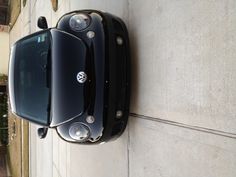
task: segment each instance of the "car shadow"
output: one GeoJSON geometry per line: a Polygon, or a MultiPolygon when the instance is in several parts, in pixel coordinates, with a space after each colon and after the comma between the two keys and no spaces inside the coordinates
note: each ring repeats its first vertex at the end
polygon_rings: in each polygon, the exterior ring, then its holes
{"type": "Polygon", "coordinates": [[[135,32],[135,27],[131,27],[129,22],[127,29],[128,27],[130,47],[131,65],[131,89],[130,106],[130,113],[134,113],[139,102],[139,94],[140,76],[139,72],[140,68],[139,63],[139,57],[138,44],[139,42],[135,32]]]}

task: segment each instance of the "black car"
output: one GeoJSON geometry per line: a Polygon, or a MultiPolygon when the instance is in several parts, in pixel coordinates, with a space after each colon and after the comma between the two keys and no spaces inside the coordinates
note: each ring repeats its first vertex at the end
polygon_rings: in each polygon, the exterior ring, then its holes
{"type": "Polygon", "coordinates": [[[38,130],[38,134],[42,139],[46,136],[48,128],[55,128],[62,139],[71,142],[86,144],[102,143],[120,136],[126,127],[129,113],[130,85],[130,59],[128,33],[124,22],[119,18],[108,13],[92,10],[82,10],[68,13],[62,16],[59,20],[55,28],[48,28],[45,17],[38,18],[38,27],[43,30],[22,38],[12,46],[9,67],[9,93],[12,112],[21,117],[42,126],[38,130]]]}

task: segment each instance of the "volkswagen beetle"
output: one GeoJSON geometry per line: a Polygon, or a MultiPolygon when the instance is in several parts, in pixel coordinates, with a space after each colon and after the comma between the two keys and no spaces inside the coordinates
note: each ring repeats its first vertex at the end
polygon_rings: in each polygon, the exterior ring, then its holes
{"type": "Polygon", "coordinates": [[[82,10],[70,12],[64,15],[60,18],[55,28],[48,28],[47,22],[45,17],[39,17],[38,22],[38,27],[44,30],[32,34],[21,39],[12,46],[9,65],[9,92],[11,109],[13,113],[22,118],[42,126],[38,130],[38,134],[41,139],[46,136],[48,128],[55,128],[59,136],[63,139],[69,142],[84,144],[100,144],[119,137],[125,129],[127,123],[129,112],[130,86],[130,59],[128,33],[124,22],[119,18],[108,13],[92,10],[82,10]]]}

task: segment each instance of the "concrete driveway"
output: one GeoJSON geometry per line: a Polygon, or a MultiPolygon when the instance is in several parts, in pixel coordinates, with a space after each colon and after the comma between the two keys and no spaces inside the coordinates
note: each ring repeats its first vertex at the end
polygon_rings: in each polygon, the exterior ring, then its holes
{"type": "MultiPolygon", "coordinates": [[[[57,12],[52,11],[50,0],[28,0],[26,5],[23,9],[17,23],[21,31],[21,36],[39,30],[36,26],[36,21],[39,16],[46,16],[50,27],[54,26],[61,15],[72,10],[81,9],[97,9],[107,11],[120,16],[126,23],[128,27],[132,52],[132,86],[131,113],[128,126],[124,134],[116,141],[97,146],[85,146],[66,143],[60,139],[54,130],[50,130],[46,139],[42,140],[38,139],[36,133],[37,127],[30,123],[30,177],[163,177],[236,177],[236,171],[236,81],[236,72],[235,68],[236,62],[236,0],[202,0],[198,1],[192,0],[150,0],[146,1],[140,0],[69,0],[59,0],[59,8],[57,12]]],[[[15,34],[17,25],[10,34],[15,34]]]]}

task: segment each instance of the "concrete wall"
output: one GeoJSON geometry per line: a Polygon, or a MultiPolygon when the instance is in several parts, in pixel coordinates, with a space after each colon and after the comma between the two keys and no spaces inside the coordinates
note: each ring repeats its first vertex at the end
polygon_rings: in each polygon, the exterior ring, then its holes
{"type": "Polygon", "coordinates": [[[8,67],[9,51],[9,33],[7,32],[0,31],[0,73],[7,74],[8,74],[8,67]]]}
{"type": "MultiPolygon", "coordinates": [[[[19,31],[26,31],[22,35],[40,30],[36,27],[36,21],[39,16],[43,15],[47,17],[49,26],[54,26],[62,14],[76,9],[93,8],[108,11],[121,17],[127,24],[130,36],[130,43],[132,52],[132,82],[131,113],[128,127],[125,132],[118,140],[99,146],[81,146],[64,142],[58,136],[54,130],[50,130],[46,139],[39,140],[36,134],[37,126],[30,124],[30,131],[31,150],[30,155],[30,173],[32,177],[89,177],[93,176],[102,177],[197,177],[236,177],[236,171],[236,83],[236,72],[235,68],[236,62],[236,0],[202,0],[198,1],[192,0],[177,1],[173,0],[151,0],[147,1],[137,0],[123,0],[119,1],[101,0],[59,0],[59,8],[57,12],[52,11],[50,0],[28,0],[26,5],[21,14],[21,25],[19,31]]],[[[13,39],[18,30],[11,31],[11,41],[13,39]]],[[[13,28],[18,29],[17,25],[13,28]]]]}

